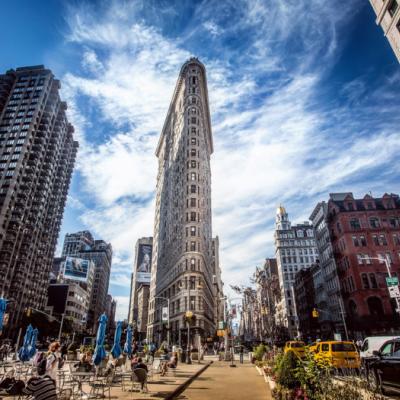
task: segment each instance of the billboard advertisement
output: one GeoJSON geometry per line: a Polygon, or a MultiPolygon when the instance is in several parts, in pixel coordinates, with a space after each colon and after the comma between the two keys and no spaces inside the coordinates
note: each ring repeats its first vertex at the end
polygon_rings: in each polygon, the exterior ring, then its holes
{"type": "Polygon", "coordinates": [[[136,282],[141,283],[150,283],[151,269],[152,249],[152,245],[140,244],[138,251],[137,265],[136,274],[136,282]]]}
{"type": "Polygon", "coordinates": [[[64,278],[73,280],[78,281],[86,282],[88,278],[90,265],[90,261],[78,258],[67,257],[64,266],[64,278]]]}

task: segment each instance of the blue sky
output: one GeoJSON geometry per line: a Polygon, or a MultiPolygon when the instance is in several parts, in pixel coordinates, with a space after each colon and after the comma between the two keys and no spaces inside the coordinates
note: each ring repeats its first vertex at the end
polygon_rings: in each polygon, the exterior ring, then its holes
{"type": "Polygon", "coordinates": [[[191,56],[198,56],[207,68],[215,150],[212,159],[213,232],[220,237],[221,264],[226,285],[247,282],[255,267],[274,254],[273,234],[276,205],[285,204],[293,222],[305,221],[318,201],[327,200],[329,192],[352,191],[359,197],[370,191],[376,196],[398,191],[399,179],[400,74],[399,65],[380,27],[376,26],[372,8],[366,0],[328,2],[324,0],[140,1],[107,1],[15,0],[2,3],[0,51],[0,71],[25,65],[46,64],[62,82],[62,98],[67,100],[69,118],[74,125],[80,149],[63,223],[60,244],[66,232],[88,229],[97,237],[111,242],[115,251],[110,290],[119,302],[118,317],[126,318],[133,251],[137,238],[152,235],[157,164],[154,152],[181,64],[191,56]]]}

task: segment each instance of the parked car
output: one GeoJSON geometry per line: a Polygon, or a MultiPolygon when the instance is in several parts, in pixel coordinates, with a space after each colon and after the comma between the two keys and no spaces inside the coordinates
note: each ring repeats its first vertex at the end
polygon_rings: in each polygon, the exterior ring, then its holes
{"type": "Polygon", "coordinates": [[[400,337],[396,336],[373,336],[371,337],[367,337],[364,339],[360,349],[360,357],[363,359],[371,357],[373,357],[373,351],[378,351],[386,341],[398,338],[400,338],[400,337]]]}
{"type": "Polygon", "coordinates": [[[305,343],[301,341],[289,341],[285,343],[284,352],[285,354],[290,351],[293,351],[298,357],[303,358],[305,354],[305,343]]]}
{"type": "Polygon", "coordinates": [[[369,377],[370,383],[384,394],[388,391],[393,391],[400,395],[400,338],[394,338],[396,339],[389,340],[384,343],[378,351],[374,351],[373,354],[377,358],[369,364],[369,377]]]}
{"type": "Polygon", "coordinates": [[[366,337],[363,342],[360,349],[360,355],[363,372],[367,377],[369,374],[369,367],[370,363],[376,360],[376,356],[372,355],[374,351],[378,351],[382,346],[383,344],[389,340],[395,339],[400,337],[396,336],[374,336],[372,337],[366,337]]]}
{"type": "Polygon", "coordinates": [[[321,361],[327,362],[329,366],[340,369],[359,369],[361,365],[360,359],[359,355],[355,346],[352,342],[348,341],[324,341],[318,343],[317,347],[314,353],[314,357],[317,362],[321,361]]]}

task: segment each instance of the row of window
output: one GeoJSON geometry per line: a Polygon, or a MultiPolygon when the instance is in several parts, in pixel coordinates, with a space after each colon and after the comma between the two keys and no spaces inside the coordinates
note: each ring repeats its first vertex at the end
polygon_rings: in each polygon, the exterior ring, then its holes
{"type": "Polygon", "coordinates": [[[280,243],[281,246],[315,246],[316,243],[315,240],[281,240],[280,243]]]}
{"type": "Polygon", "coordinates": [[[292,263],[298,263],[296,262],[303,263],[311,263],[315,262],[317,258],[313,256],[301,256],[299,257],[295,256],[289,257],[291,256],[285,257],[286,256],[282,257],[282,262],[283,264],[292,263]]]}
{"type": "MultiPolygon", "coordinates": [[[[359,265],[368,264],[370,264],[377,258],[380,264],[384,264],[387,258],[390,263],[394,263],[393,262],[392,254],[389,252],[385,253],[378,253],[372,258],[367,254],[363,254],[361,253],[357,254],[357,260],[359,265]]],[[[400,251],[398,254],[399,260],[400,258],[400,251]]]]}
{"type": "Polygon", "coordinates": [[[318,254],[318,253],[317,249],[312,248],[306,249],[308,248],[303,249],[299,248],[301,249],[282,249],[281,251],[281,255],[285,255],[290,256],[290,255],[294,256],[298,254],[299,255],[318,254]]]}
{"type": "MultiPolygon", "coordinates": [[[[386,222],[387,227],[395,228],[400,227],[400,218],[395,216],[394,216],[387,218],[387,221],[382,221],[377,217],[371,217],[368,219],[369,227],[375,229],[380,228],[383,226],[383,222],[386,222]]],[[[361,219],[355,218],[351,218],[349,221],[349,225],[351,229],[356,230],[360,230],[362,227],[360,220],[361,219]]],[[[337,228],[340,234],[342,231],[341,226],[339,222],[337,224],[337,228]]]]}

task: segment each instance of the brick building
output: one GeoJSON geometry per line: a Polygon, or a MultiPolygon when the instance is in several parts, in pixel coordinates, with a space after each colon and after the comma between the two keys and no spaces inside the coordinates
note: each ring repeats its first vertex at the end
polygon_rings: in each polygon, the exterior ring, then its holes
{"type": "Polygon", "coordinates": [[[386,194],[381,198],[374,198],[368,194],[361,199],[355,199],[352,193],[342,194],[331,194],[328,204],[328,225],[346,314],[346,319],[350,335],[355,337],[371,334],[387,332],[400,329],[400,320],[395,311],[395,301],[390,299],[385,279],[388,275],[384,258],[389,257],[392,275],[400,276],[400,203],[399,196],[394,194],[386,194]]]}

